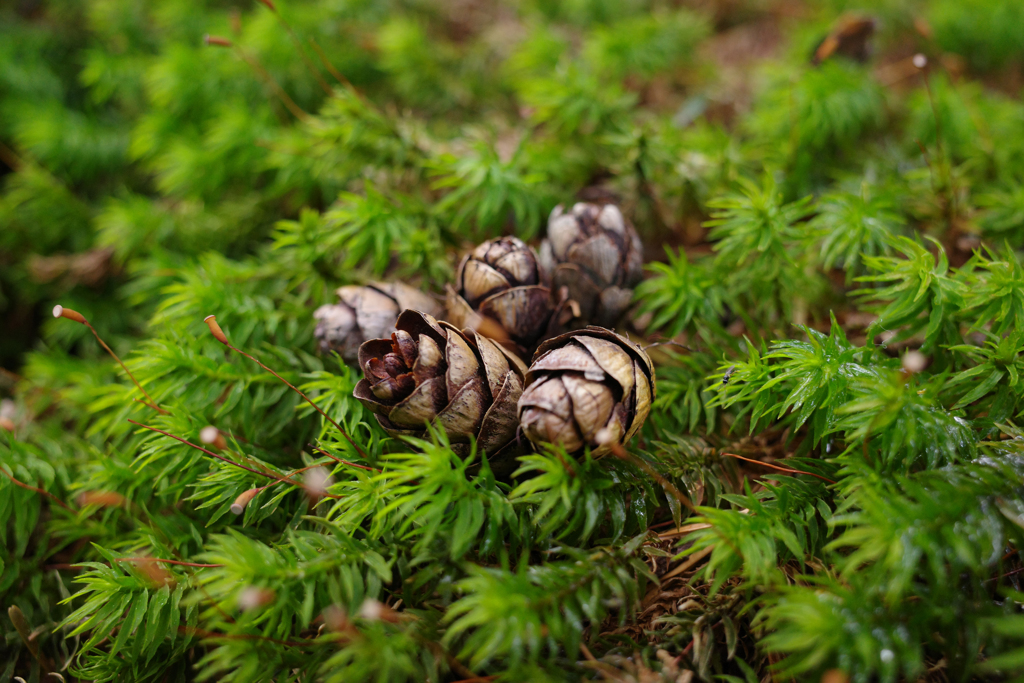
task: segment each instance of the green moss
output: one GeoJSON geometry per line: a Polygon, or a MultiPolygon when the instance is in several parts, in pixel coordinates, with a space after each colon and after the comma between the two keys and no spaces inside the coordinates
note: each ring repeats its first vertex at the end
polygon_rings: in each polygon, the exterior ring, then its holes
{"type": "Polygon", "coordinates": [[[38,680],[59,667],[66,681],[594,680],[675,680],[687,669],[702,680],[757,681],[773,675],[812,681],[837,668],[856,681],[1003,679],[1024,674],[1018,572],[1022,570],[1024,344],[1024,109],[1013,93],[1023,58],[1020,2],[816,1],[795,17],[758,0],[682,9],[667,0],[476,3],[302,0],[269,4],[43,0],[0,10],[0,393],[0,605],[14,608],[0,644],[0,679],[38,680]],[[440,295],[465,248],[503,233],[538,239],[555,204],[613,195],[644,238],[648,266],[627,332],[654,342],[658,394],[649,420],[625,457],[571,459],[557,450],[523,456],[513,482],[500,481],[477,457],[459,458],[439,432],[413,442],[390,439],[351,394],[360,372],[316,351],[312,311],[344,284],[395,278],[440,295]],[[870,11],[880,24],[867,65],[838,56],[813,67],[808,54],[845,11],[870,11]],[[275,378],[211,337],[203,319],[213,313],[229,338],[311,396],[352,441],[275,378]],[[156,411],[83,325],[50,316],[56,303],[82,311],[163,411],[156,411]],[[203,428],[214,424],[226,441],[206,454],[137,422],[198,444],[203,428]],[[329,495],[316,499],[280,478],[313,476],[329,495]],[[929,53],[930,69],[907,71],[907,45],[929,53]],[[944,73],[953,52],[968,65],[960,76],[944,73]]]}

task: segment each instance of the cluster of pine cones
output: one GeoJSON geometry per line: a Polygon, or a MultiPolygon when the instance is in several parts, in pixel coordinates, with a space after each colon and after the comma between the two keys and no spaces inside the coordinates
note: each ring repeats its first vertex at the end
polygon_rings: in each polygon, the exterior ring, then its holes
{"type": "Polygon", "coordinates": [[[415,288],[396,282],[340,287],[338,303],[321,306],[314,314],[318,321],[316,332],[322,350],[337,352],[346,362],[357,362],[364,375],[353,392],[390,435],[423,436],[429,423],[443,428],[455,450],[468,452],[472,438],[496,472],[509,472],[516,456],[533,446],[556,443],[575,455],[588,449],[597,457],[632,438],[649,414],[654,394],[654,368],[645,350],[610,329],[624,315],[642,271],[642,245],[636,232],[616,205],[575,204],[568,213],[560,205],[553,210],[539,254],[517,237],[503,237],[482,243],[461,261],[454,286],[447,286],[446,307],[415,288]]]}

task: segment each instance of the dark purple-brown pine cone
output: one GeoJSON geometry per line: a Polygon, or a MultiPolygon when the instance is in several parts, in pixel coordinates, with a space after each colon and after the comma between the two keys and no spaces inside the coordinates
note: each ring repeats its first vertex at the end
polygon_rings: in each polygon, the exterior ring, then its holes
{"type": "Polygon", "coordinates": [[[427,314],[406,310],[399,316],[394,333],[389,338],[368,340],[359,348],[359,364],[365,376],[355,387],[354,396],[375,414],[380,425],[391,435],[425,437],[427,424],[436,424],[444,430],[456,452],[467,452],[471,437],[476,439],[479,449],[493,460],[514,440],[518,423],[516,405],[523,389],[524,366],[516,356],[473,330],[460,330],[427,314]]]}

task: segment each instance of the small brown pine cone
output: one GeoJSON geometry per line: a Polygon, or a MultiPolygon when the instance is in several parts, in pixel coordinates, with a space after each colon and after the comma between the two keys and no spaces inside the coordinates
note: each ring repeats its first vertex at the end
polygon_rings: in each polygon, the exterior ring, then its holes
{"type": "Polygon", "coordinates": [[[314,332],[322,352],[336,351],[348,363],[357,361],[359,345],[370,339],[386,337],[395,330],[395,324],[400,312],[407,309],[416,310],[432,315],[441,315],[441,307],[433,298],[417,289],[401,283],[374,283],[363,286],[345,286],[336,290],[340,303],[323,305],[314,312],[314,317],[319,321],[314,332]]]}
{"type": "Polygon", "coordinates": [[[516,405],[522,391],[525,368],[519,359],[490,340],[472,330],[461,331],[424,313],[407,310],[402,313],[390,338],[369,340],[359,348],[359,364],[365,376],[355,387],[354,396],[375,414],[380,425],[391,435],[425,436],[428,422],[444,428],[455,452],[466,453],[471,437],[475,437],[480,451],[488,455],[492,463],[503,458],[514,438],[518,424],[516,405]]]}
{"type": "Polygon", "coordinates": [[[557,307],[552,298],[550,289],[542,284],[537,257],[527,244],[515,237],[504,237],[484,242],[462,260],[458,270],[455,287],[448,286],[448,317],[452,324],[460,328],[471,328],[512,349],[522,357],[529,357],[539,340],[552,334],[553,318],[557,307]]]}
{"type": "Polygon", "coordinates": [[[526,375],[526,387],[518,403],[518,413],[523,433],[534,445],[561,444],[569,453],[580,454],[588,446],[595,457],[607,454],[615,443],[621,444],[629,441],[641,427],[649,413],[654,396],[654,370],[650,358],[641,348],[627,339],[604,328],[591,326],[550,339],[541,344],[526,375]]]}
{"type": "Polygon", "coordinates": [[[577,303],[582,321],[603,326],[614,326],[629,307],[632,297],[632,289],[642,278],[642,244],[635,230],[613,203],[604,205],[576,203],[567,214],[561,205],[555,207],[549,218],[547,239],[542,243],[539,256],[542,269],[548,275],[553,290],[567,289],[569,298],[577,303]]]}

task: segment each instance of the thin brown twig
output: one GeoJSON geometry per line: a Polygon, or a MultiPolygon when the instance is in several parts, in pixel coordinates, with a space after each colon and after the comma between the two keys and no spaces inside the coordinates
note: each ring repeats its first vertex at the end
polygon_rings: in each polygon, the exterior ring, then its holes
{"type": "Polygon", "coordinates": [[[837,482],[821,475],[809,472],[778,466],[771,463],[767,463],[730,453],[722,453],[722,455],[739,459],[751,463],[763,466],[783,472],[794,474],[801,474],[811,476],[832,484],[837,482]]]}
{"type": "Polygon", "coordinates": [[[14,372],[0,366],[0,375],[7,377],[11,381],[16,383],[24,379],[20,375],[14,372]]]}
{"type": "Polygon", "coordinates": [[[219,455],[200,446],[192,443],[185,439],[158,428],[143,424],[128,418],[128,422],[148,430],[156,432],[174,439],[195,449],[203,452],[216,459],[258,475],[273,479],[279,479],[272,475],[241,464],[219,455]]]}
{"type": "Polygon", "coordinates": [[[336,80],[342,85],[346,87],[358,97],[365,102],[365,98],[342,73],[335,68],[315,39],[310,38],[309,41],[314,50],[317,54],[326,69],[331,75],[336,80]]]}
{"type": "Polygon", "coordinates": [[[612,442],[610,446],[612,452],[616,457],[628,461],[642,469],[646,473],[651,476],[667,491],[689,510],[693,513],[696,513],[696,509],[689,497],[684,494],[672,483],[647,463],[631,454],[620,443],[612,442]]]}
{"type": "Polygon", "coordinates": [[[300,121],[304,121],[309,118],[309,114],[299,107],[283,88],[256,58],[248,54],[239,47],[235,47],[235,51],[238,56],[250,66],[250,67],[271,89],[289,111],[300,121]]]}
{"type": "Polygon", "coordinates": [[[0,160],[5,164],[13,171],[17,171],[24,163],[20,157],[13,150],[0,141],[0,160]]]}
{"type": "Polygon", "coordinates": [[[884,86],[889,87],[918,73],[920,70],[914,63],[914,55],[898,61],[883,65],[876,70],[876,76],[879,82],[884,86]]]}
{"type": "Polygon", "coordinates": [[[266,371],[270,373],[300,396],[334,426],[338,431],[363,459],[368,459],[366,453],[361,449],[341,426],[303,392],[275,371],[248,353],[232,345],[215,320],[215,316],[211,315],[205,319],[215,337],[228,348],[244,356],[254,362],[266,371]]]}
{"type": "Polygon", "coordinates": [[[706,523],[694,523],[692,524],[684,525],[659,534],[657,535],[662,539],[668,539],[684,535],[693,531],[709,528],[713,525],[706,523]]]}
{"type": "Polygon", "coordinates": [[[676,663],[679,663],[683,657],[687,655],[694,646],[696,640],[692,639],[684,648],[679,655],[675,660],[676,663]]]}
{"type": "Polygon", "coordinates": [[[1,467],[0,468],[0,472],[1,472],[16,485],[25,489],[32,491],[49,498],[66,510],[73,513],[73,509],[50,492],[44,490],[24,483],[15,478],[14,476],[1,467]]]}
{"type": "Polygon", "coordinates": [[[149,395],[128,369],[121,359],[117,355],[103,340],[88,320],[84,319],[84,323],[103,348],[110,354],[131,379],[135,385],[143,394],[149,400],[150,404],[145,404],[166,416],[170,413],[156,405],[156,401],[149,395]]]}
{"type": "MultiPolygon", "coordinates": [[[[216,459],[226,463],[240,468],[258,475],[297,486],[302,487],[302,484],[278,475],[260,471],[233,461],[210,451],[183,438],[170,433],[164,430],[140,423],[134,420],[128,419],[129,422],[145,429],[159,433],[174,439],[204,453],[216,459]]],[[[339,499],[341,496],[323,492],[324,497],[339,499]]]]}
{"type": "Polygon", "coordinates": [[[667,521],[655,524],[649,526],[648,529],[651,530],[659,528],[670,525],[675,524],[675,520],[667,520],[667,521]]]}
{"type": "MultiPolygon", "coordinates": [[[[361,101],[366,108],[379,115],[395,137],[400,141],[405,142],[400,129],[395,122],[373,103],[340,72],[333,65],[315,39],[310,37],[309,41],[326,69],[336,80],[361,101]]],[[[425,154],[421,148],[413,142],[410,146],[410,150],[420,155],[425,154]]]]}
{"type": "MultiPolygon", "coordinates": [[[[693,647],[696,641],[692,639],[684,649],[683,649],[680,655],[674,660],[678,664],[684,656],[686,656],[693,647]]],[[[711,629],[717,628],[719,626],[723,624],[722,619],[711,626],[711,629]]]]}
{"type": "Polygon", "coordinates": [[[282,479],[277,479],[263,486],[256,488],[253,497],[257,494],[271,487],[284,481],[298,485],[299,483],[289,479],[297,474],[319,467],[316,465],[311,465],[284,475],[282,479]]]}
{"type": "Polygon", "coordinates": [[[999,576],[995,577],[985,580],[985,583],[989,583],[995,581],[1024,572],[1024,567],[1004,573],[999,576]]]}
{"type": "Polygon", "coordinates": [[[695,565],[710,554],[713,550],[715,546],[710,546],[691,556],[685,561],[664,575],[658,578],[663,581],[683,573],[695,565]]]}
{"type": "Polygon", "coordinates": [[[309,470],[314,469],[319,465],[310,465],[293,471],[283,476],[283,478],[272,482],[259,488],[261,491],[283,481],[289,481],[296,483],[290,478],[296,475],[309,470]]]}
{"type": "Polygon", "coordinates": [[[318,447],[313,447],[313,450],[320,453],[338,463],[365,470],[377,472],[381,471],[380,469],[365,465],[362,465],[343,460],[318,447]]]}
{"type": "Polygon", "coordinates": [[[300,108],[282,87],[258,60],[257,58],[248,54],[241,48],[228,39],[217,36],[207,35],[204,40],[207,45],[229,48],[253,70],[256,74],[273,92],[288,110],[300,121],[308,120],[309,114],[300,108]]]}
{"type": "Polygon", "coordinates": [[[134,401],[164,414],[168,414],[166,411],[153,404],[141,399],[133,398],[133,402],[134,401]]]}
{"type": "Polygon", "coordinates": [[[643,351],[661,346],[676,346],[692,353],[694,349],[684,344],[671,340],[664,340],[649,344],[643,347],[643,351]]]}
{"type": "Polygon", "coordinates": [[[275,16],[281,26],[285,29],[299,53],[300,57],[308,69],[315,77],[318,83],[327,96],[331,95],[331,90],[319,71],[306,54],[301,42],[289,23],[282,16],[272,2],[264,2],[263,4],[270,9],[275,16]]]}
{"type": "Polygon", "coordinates": [[[46,570],[67,570],[78,569],[83,566],[79,564],[63,563],[53,563],[51,564],[47,564],[42,567],[46,570]]]}

